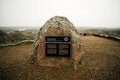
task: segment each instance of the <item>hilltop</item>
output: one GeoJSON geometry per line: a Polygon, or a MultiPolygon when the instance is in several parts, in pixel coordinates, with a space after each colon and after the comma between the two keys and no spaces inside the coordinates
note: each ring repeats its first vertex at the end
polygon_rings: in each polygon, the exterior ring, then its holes
{"type": "Polygon", "coordinates": [[[30,64],[29,60],[30,56],[32,53],[33,49],[33,45],[31,44],[22,44],[18,46],[12,46],[0,48],[0,79],[3,80],[15,80],[19,79],[24,80],[80,80],[78,79],[85,80],[119,80],[120,78],[120,56],[120,43],[116,41],[111,40],[99,37],[91,36],[80,36],[82,41],[84,45],[85,51],[85,55],[83,59],[82,63],[78,63],[80,64],[77,70],[73,70],[75,69],[71,68],[71,65],[67,67],[64,66],[60,68],[54,67],[46,67],[36,66],[32,64],[30,64]]]}

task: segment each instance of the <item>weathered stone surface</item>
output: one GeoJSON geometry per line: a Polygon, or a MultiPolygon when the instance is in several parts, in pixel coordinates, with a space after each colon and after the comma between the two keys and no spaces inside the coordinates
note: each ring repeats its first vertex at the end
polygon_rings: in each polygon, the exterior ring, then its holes
{"type": "Polygon", "coordinates": [[[81,60],[84,53],[82,45],[79,34],[78,33],[74,26],[67,18],[59,16],[56,16],[52,18],[47,21],[40,29],[35,39],[34,46],[34,51],[35,59],[34,63],[42,66],[59,66],[63,64],[69,64],[70,60],[71,61],[74,63],[74,67],[77,68],[77,66],[80,60],[81,60]],[[61,57],[57,58],[59,57],[45,57],[45,36],[70,36],[72,40],[71,41],[71,57],[69,58],[61,57]]]}

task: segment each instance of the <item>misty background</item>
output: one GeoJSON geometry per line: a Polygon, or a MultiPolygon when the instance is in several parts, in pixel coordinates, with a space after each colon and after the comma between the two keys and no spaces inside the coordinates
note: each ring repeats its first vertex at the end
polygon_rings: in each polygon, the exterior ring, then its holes
{"type": "Polygon", "coordinates": [[[50,18],[57,15],[60,16],[64,16],[68,18],[76,27],[81,27],[79,26],[85,27],[89,27],[106,28],[120,28],[120,0],[0,0],[0,26],[27,26],[40,27],[50,18]]]}
{"type": "Polygon", "coordinates": [[[0,0],[0,46],[5,46],[9,44],[16,45],[16,43],[20,43],[21,41],[23,42],[27,40],[27,41],[31,42],[31,40],[34,41],[35,37],[39,30],[42,25],[44,25],[46,21],[55,16],[63,16],[68,18],[69,21],[73,23],[77,30],[79,34],[79,35],[84,36],[89,36],[89,35],[102,37],[111,39],[115,40],[120,41],[120,0],[0,0]]]}

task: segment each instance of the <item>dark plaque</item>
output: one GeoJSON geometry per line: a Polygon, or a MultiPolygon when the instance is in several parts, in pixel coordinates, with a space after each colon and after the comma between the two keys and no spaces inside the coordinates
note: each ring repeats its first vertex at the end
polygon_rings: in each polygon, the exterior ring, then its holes
{"type": "Polygon", "coordinates": [[[70,55],[70,37],[68,36],[47,36],[45,37],[46,45],[46,56],[58,56],[69,57],[70,55]]]}

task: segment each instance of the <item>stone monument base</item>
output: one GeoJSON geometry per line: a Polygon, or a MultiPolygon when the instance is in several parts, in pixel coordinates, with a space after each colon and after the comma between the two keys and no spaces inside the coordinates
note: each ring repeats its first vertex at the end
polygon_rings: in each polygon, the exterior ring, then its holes
{"type": "MultiPolygon", "coordinates": [[[[67,18],[59,16],[56,16],[52,18],[45,23],[40,29],[37,36],[36,36],[34,44],[34,52],[33,50],[35,58],[34,63],[41,66],[57,66],[73,64],[75,69],[76,69],[79,64],[79,63],[82,59],[82,57],[84,53],[81,40],[79,35],[77,31],[74,26],[67,18]],[[60,56],[56,57],[46,56],[46,42],[45,37],[48,36],[69,36],[71,40],[70,41],[70,56],[66,57],[61,56],[60,58],[60,56]]],[[[65,38],[65,41],[69,39],[67,38],[65,38]]],[[[49,53],[50,49],[48,52],[47,54],[51,53],[50,51],[49,53]]],[[[54,49],[53,52],[54,54],[54,49]]],[[[69,47],[69,44],[68,45],[69,47]]],[[[58,53],[59,55],[59,52],[58,53]]],[[[60,53],[61,55],[61,52],[60,53]]]]}

